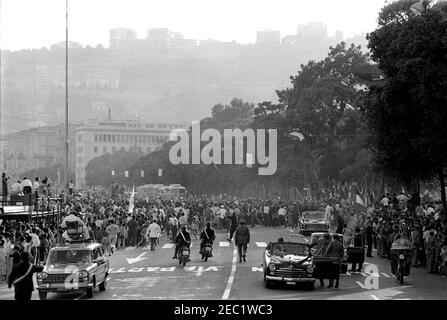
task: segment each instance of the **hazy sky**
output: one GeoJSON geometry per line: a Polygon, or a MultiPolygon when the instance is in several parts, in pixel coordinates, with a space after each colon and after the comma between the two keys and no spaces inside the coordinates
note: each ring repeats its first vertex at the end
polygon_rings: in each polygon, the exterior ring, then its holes
{"type": "MultiPolygon", "coordinates": [[[[108,46],[109,29],[119,27],[135,28],[139,38],[145,38],[149,27],[166,27],[173,31],[183,32],[185,38],[198,39],[214,39],[224,41],[236,40],[241,43],[255,43],[257,30],[272,29],[281,31],[281,36],[296,33],[297,24],[318,21],[323,22],[328,25],[330,35],[339,29],[347,36],[371,31],[375,28],[379,10],[383,7],[386,0],[218,0],[69,0],[69,18],[70,40],[95,46],[99,43],[108,46]]],[[[0,18],[0,48],[8,50],[47,47],[65,39],[65,0],[0,0],[1,7],[0,18]]]]}

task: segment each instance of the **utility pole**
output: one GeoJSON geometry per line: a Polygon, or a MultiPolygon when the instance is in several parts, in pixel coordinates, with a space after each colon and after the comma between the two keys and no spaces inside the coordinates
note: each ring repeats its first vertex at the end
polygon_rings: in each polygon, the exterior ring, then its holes
{"type": "Polygon", "coordinates": [[[68,0],[66,0],[66,47],[65,54],[66,56],[65,67],[66,78],[65,107],[65,161],[64,184],[65,182],[64,190],[65,200],[68,194],[69,172],[69,115],[68,92],[68,0]]]}

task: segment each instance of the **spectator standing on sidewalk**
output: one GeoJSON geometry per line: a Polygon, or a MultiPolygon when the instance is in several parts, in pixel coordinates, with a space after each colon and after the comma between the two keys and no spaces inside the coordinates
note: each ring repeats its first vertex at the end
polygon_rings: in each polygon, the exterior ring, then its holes
{"type": "Polygon", "coordinates": [[[5,199],[6,201],[6,197],[8,196],[8,183],[9,177],[7,177],[5,172],[3,172],[2,175],[2,195],[5,199]]]}

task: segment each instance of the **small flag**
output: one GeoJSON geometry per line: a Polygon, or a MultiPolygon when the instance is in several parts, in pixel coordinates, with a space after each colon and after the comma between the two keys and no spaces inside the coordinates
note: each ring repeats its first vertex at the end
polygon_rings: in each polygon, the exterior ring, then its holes
{"type": "Polygon", "coordinates": [[[354,207],[355,208],[359,210],[364,211],[366,210],[366,206],[363,200],[360,196],[361,195],[356,194],[355,200],[354,207]]]}
{"type": "Polygon", "coordinates": [[[162,175],[162,169],[158,169],[158,176],[161,177],[162,175]]]}
{"type": "Polygon", "coordinates": [[[134,207],[134,185],[133,188],[129,201],[129,213],[133,213],[134,207]]]}
{"type": "Polygon", "coordinates": [[[141,177],[144,177],[144,170],[141,170],[141,177]]]}
{"type": "Polygon", "coordinates": [[[126,178],[129,177],[129,172],[127,171],[125,171],[125,176],[126,178]]]}
{"type": "Polygon", "coordinates": [[[112,176],[115,176],[115,171],[113,169],[111,172],[112,176]]]}

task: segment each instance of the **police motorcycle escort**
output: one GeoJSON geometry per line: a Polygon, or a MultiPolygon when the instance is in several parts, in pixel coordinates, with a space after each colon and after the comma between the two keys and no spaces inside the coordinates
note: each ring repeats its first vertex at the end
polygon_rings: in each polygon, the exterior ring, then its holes
{"type": "Polygon", "coordinates": [[[395,277],[395,282],[400,284],[404,284],[404,277],[409,276],[411,267],[411,263],[413,252],[413,246],[411,242],[407,237],[405,230],[405,226],[402,226],[400,232],[396,237],[393,242],[391,248],[391,272],[395,277]]]}
{"type": "Polygon", "coordinates": [[[175,240],[176,245],[175,250],[175,254],[173,258],[174,259],[178,259],[179,261],[179,265],[185,266],[186,262],[190,261],[190,252],[191,240],[189,232],[187,230],[186,226],[182,226],[181,232],[178,234],[175,240]]]}
{"type": "Polygon", "coordinates": [[[105,291],[107,283],[107,278],[109,274],[109,262],[101,244],[93,242],[89,239],[88,230],[81,219],[77,218],[74,212],[63,220],[62,226],[66,229],[63,235],[65,243],[59,244],[51,249],[42,272],[37,273],[37,288],[40,300],[45,300],[50,292],[64,293],[83,292],[87,298],[93,297],[95,287],[99,287],[99,291],[105,291]]]}
{"type": "Polygon", "coordinates": [[[202,232],[200,236],[201,240],[200,253],[202,257],[202,260],[207,261],[209,257],[212,257],[212,248],[213,242],[215,239],[215,233],[213,229],[211,227],[211,222],[207,222],[206,227],[202,232]]]}

